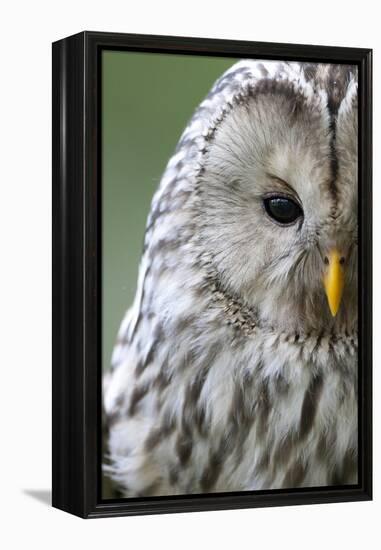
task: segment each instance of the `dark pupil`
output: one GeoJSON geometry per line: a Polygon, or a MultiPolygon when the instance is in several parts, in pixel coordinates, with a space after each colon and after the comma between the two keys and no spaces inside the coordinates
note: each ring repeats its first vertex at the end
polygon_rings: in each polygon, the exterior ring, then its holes
{"type": "Polygon", "coordinates": [[[272,197],[264,200],[264,202],[267,213],[273,218],[280,223],[288,224],[294,222],[302,213],[300,208],[293,200],[283,197],[272,197]]]}

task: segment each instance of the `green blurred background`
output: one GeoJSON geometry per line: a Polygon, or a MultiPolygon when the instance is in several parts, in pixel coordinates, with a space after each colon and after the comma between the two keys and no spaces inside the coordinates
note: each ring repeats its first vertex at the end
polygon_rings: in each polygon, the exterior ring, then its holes
{"type": "Polygon", "coordinates": [[[141,53],[117,51],[104,51],[102,61],[102,95],[103,239],[103,368],[108,369],[117,332],[125,311],[132,303],[134,297],[145,226],[152,196],[180,136],[194,110],[206,95],[214,82],[224,71],[234,64],[235,60],[224,58],[141,53]]]}

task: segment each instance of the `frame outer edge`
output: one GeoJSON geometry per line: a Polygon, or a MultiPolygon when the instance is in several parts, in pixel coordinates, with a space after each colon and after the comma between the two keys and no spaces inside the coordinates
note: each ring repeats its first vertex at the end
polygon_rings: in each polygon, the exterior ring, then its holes
{"type": "Polygon", "coordinates": [[[53,222],[52,230],[53,254],[52,279],[53,287],[53,320],[52,393],[53,397],[52,418],[52,439],[53,443],[52,466],[52,505],[56,507],[85,518],[85,507],[84,503],[86,471],[84,465],[85,442],[84,438],[85,420],[83,412],[84,393],[83,330],[83,284],[84,268],[82,254],[84,248],[83,235],[83,215],[82,208],[84,197],[83,167],[85,162],[83,142],[84,129],[83,110],[84,86],[83,33],[53,44],[52,51],[53,70],[52,89],[53,94],[52,109],[52,158],[53,162],[52,177],[52,200],[53,222]]]}
{"type": "Polygon", "coordinates": [[[363,406],[362,414],[363,414],[361,430],[362,434],[363,464],[363,488],[371,501],[373,497],[373,458],[372,427],[373,423],[372,414],[372,302],[372,174],[373,170],[372,163],[372,60],[373,53],[369,48],[364,54],[361,66],[362,75],[361,98],[360,108],[361,112],[361,155],[360,180],[363,185],[362,193],[361,214],[362,223],[361,228],[362,236],[361,267],[361,316],[362,348],[361,352],[362,366],[362,385],[361,389],[363,406]]]}

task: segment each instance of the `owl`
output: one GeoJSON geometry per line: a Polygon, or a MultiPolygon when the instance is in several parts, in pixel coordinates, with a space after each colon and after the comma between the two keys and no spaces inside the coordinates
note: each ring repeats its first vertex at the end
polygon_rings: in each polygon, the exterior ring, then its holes
{"type": "Polygon", "coordinates": [[[210,493],[356,484],[358,475],[357,382],[358,257],[357,252],[357,69],[347,65],[241,60],[220,77],[196,111],[182,135],[153,199],[147,223],[135,298],[121,325],[113,353],[112,366],[104,382],[104,407],[108,425],[108,460],[104,468],[124,497],[210,493]]]}

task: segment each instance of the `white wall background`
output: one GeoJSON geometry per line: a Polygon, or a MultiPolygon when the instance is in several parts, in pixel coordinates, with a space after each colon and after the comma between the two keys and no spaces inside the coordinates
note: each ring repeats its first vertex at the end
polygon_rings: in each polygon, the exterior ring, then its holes
{"type": "MultiPolygon", "coordinates": [[[[375,48],[375,101],[381,94],[380,59],[381,35],[376,2],[371,0],[336,2],[329,0],[310,2],[305,0],[219,1],[194,0],[185,2],[162,0],[121,1],[73,0],[31,1],[22,0],[3,3],[1,18],[0,134],[1,138],[0,185],[0,318],[1,364],[0,401],[1,440],[0,497],[1,516],[0,543],[3,548],[86,548],[90,549],[133,548],[233,548],[332,549],[379,548],[381,508],[379,471],[380,451],[379,419],[381,407],[377,392],[380,379],[378,375],[380,308],[375,311],[375,502],[128,518],[84,521],[49,507],[41,501],[50,487],[51,417],[51,142],[51,42],[82,30],[112,31],[351,46],[375,48]],[[39,491],[37,499],[27,491],[39,491]]],[[[375,120],[375,168],[374,173],[375,211],[380,203],[379,173],[380,118],[376,103],[375,120]]],[[[377,283],[380,277],[380,255],[375,249],[375,303],[380,305],[380,293],[377,283]]],[[[375,244],[381,236],[381,217],[375,215],[375,244]]]]}

